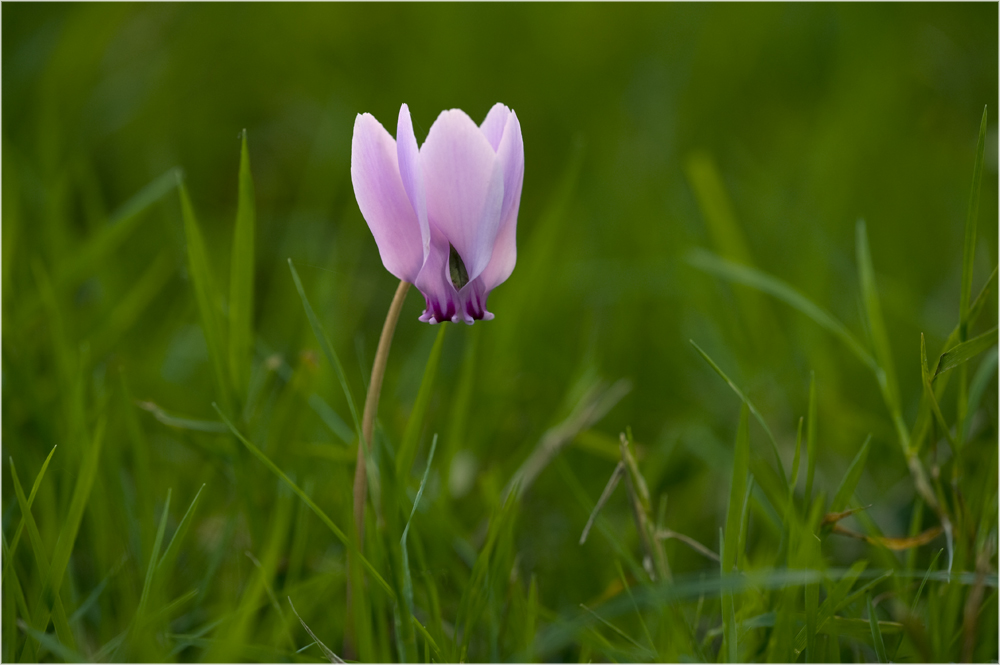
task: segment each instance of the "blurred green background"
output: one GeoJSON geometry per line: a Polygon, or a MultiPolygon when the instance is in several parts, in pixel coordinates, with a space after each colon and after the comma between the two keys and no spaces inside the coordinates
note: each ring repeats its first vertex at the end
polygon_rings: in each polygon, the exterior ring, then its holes
{"type": "MultiPolygon", "coordinates": [[[[691,267],[690,251],[701,247],[789,282],[867,341],[855,260],[855,223],[865,219],[906,422],[912,425],[920,402],[920,333],[935,354],[958,320],[964,227],[981,113],[989,112],[972,295],[997,264],[997,4],[540,5],[6,4],[2,7],[3,449],[27,490],[52,447],[59,444],[32,508],[43,545],[54,551],[94,428],[107,423],[99,465],[60,594],[81,654],[91,657],[129,626],[137,607],[168,489],[168,540],[202,483],[205,487],[161,599],[170,608],[165,636],[202,632],[202,642],[160,637],[118,658],[276,660],[289,650],[283,630],[308,644],[283,601],[287,594],[322,641],[339,651],[344,621],[344,547],[217,424],[216,391],[189,273],[181,212],[171,169],[182,169],[220,291],[228,294],[241,130],[247,130],[257,216],[253,282],[257,411],[242,414],[241,428],[342,527],[348,528],[354,453],[347,401],[307,322],[286,262],[291,258],[343,364],[356,401],[362,401],[379,332],[395,288],[354,200],[349,171],[354,115],[369,111],[393,133],[400,103],[408,103],[420,142],[441,109],[460,107],[479,122],[498,100],[518,112],[527,164],[518,227],[518,266],[489,299],[494,322],[449,327],[409,490],[413,497],[433,433],[441,439],[414,529],[423,533],[423,573],[438,581],[444,617],[452,616],[500,491],[550,428],[563,421],[590,390],[627,378],[632,390],[570,444],[525,493],[514,530],[515,572],[537,581],[541,625],[581,613],[619,580],[614,542],[594,536],[580,547],[579,534],[618,457],[617,434],[630,425],[652,495],[668,494],[664,523],[716,550],[726,508],[740,401],[687,342],[694,339],[759,406],[790,468],[798,419],[806,413],[811,370],[818,386],[816,487],[831,496],[866,435],[872,434],[871,451],[855,497],[883,534],[904,536],[910,528],[915,491],[876,381],[839,340],[790,307],[691,267]],[[260,559],[283,616],[263,596],[237,630],[230,619],[260,577],[246,550],[260,559]],[[122,208],[151,182],[154,186],[134,220],[122,208]]],[[[406,301],[390,359],[378,417],[389,448],[402,439],[437,330],[416,321],[424,303],[414,289],[406,301]]],[[[990,374],[968,445],[970,495],[996,515],[997,375],[990,374]]],[[[835,568],[865,557],[924,570],[944,541],[897,555],[834,534],[823,540],[823,556],[835,568]]],[[[629,506],[620,488],[601,514],[626,551],[641,556],[629,506]]],[[[996,547],[987,559],[995,583],[986,592],[977,659],[996,659],[996,547]]],[[[26,533],[13,563],[30,608],[44,581],[26,533]]],[[[779,535],[755,503],[747,544],[754,557],[778,550],[779,535]]],[[[665,546],[674,574],[718,571],[717,565],[675,540],[665,546]]],[[[7,464],[3,467],[3,529],[8,546],[21,517],[7,464]]],[[[533,657],[551,660],[612,657],[582,639],[533,657]]],[[[7,613],[15,604],[5,578],[4,658],[27,642],[7,613]]],[[[956,660],[960,615],[930,655],[956,660]]],[[[874,658],[870,647],[844,639],[843,657],[874,658]]],[[[998,318],[993,295],[974,333],[991,328],[998,318]]],[[[519,657],[474,645],[470,660],[519,657]]],[[[768,456],[765,432],[751,423],[751,447],[768,456]]]]}

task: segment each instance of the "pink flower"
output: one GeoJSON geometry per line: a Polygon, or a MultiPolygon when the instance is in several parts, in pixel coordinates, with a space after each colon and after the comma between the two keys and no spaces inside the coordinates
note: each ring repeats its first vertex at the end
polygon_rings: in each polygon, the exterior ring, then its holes
{"type": "Polygon", "coordinates": [[[426,299],[426,307],[419,320],[428,322],[490,320],[494,315],[485,309],[490,291],[509,277],[516,262],[516,223],[523,178],[523,145],[517,114],[498,102],[479,127],[463,110],[444,110],[431,127],[422,146],[418,148],[407,105],[401,105],[395,141],[372,115],[365,113],[356,117],[352,145],[352,180],[359,207],[376,241],[384,266],[396,277],[416,285],[426,299]]]}

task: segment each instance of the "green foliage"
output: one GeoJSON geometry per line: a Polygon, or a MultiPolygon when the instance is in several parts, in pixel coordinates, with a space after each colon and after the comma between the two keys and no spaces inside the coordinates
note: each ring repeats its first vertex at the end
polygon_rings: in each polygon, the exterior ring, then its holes
{"type": "Polygon", "coordinates": [[[997,198],[996,101],[997,5],[328,5],[6,4],[3,12],[2,341],[2,659],[6,662],[365,662],[997,661],[997,198]],[[489,297],[494,321],[434,328],[416,321],[424,302],[415,292],[402,305],[370,446],[364,539],[354,529],[352,485],[372,358],[394,286],[354,200],[349,166],[355,114],[369,111],[393,134],[400,102],[408,102],[421,141],[442,108],[463,107],[478,123],[498,100],[519,113],[527,161],[518,221],[518,267],[489,297]]]}

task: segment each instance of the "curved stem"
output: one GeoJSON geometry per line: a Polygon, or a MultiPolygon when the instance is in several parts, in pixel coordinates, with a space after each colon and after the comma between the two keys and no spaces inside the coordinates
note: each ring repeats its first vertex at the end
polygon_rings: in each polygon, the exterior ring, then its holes
{"type": "Polygon", "coordinates": [[[363,441],[359,443],[353,495],[355,524],[357,529],[359,549],[363,541],[364,525],[363,519],[365,498],[367,487],[366,454],[372,443],[374,426],[382,383],[394,332],[405,298],[410,286],[409,282],[401,281],[396,291],[383,326],[376,353],[362,418],[362,429],[363,441]]]}
{"type": "MultiPolygon", "coordinates": [[[[353,488],[353,506],[356,540],[359,551],[363,551],[364,533],[364,514],[367,489],[367,453],[372,443],[374,426],[382,383],[393,336],[405,298],[410,286],[408,282],[402,280],[397,288],[385,320],[376,352],[362,418],[362,439],[359,443],[353,488]]],[[[346,606],[348,611],[345,633],[344,648],[345,657],[354,657],[352,612],[353,614],[351,575],[347,576],[346,606]]],[[[348,570],[352,570],[349,561],[348,570]]]]}

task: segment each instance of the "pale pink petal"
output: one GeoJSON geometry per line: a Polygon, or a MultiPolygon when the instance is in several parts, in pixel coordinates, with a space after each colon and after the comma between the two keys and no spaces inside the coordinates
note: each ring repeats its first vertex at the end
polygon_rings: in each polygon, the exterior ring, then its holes
{"type": "Polygon", "coordinates": [[[500,143],[511,112],[510,109],[501,103],[497,103],[492,107],[484,121],[480,126],[482,132],[496,152],[500,143]]]}
{"type": "Polygon", "coordinates": [[[398,165],[395,141],[373,116],[368,113],[357,115],[352,142],[351,176],[358,205],[374,237],[382,260],[387,270],[401,280],[413,282],[420,270],[424,260],[420,223],[403,185],[398,165]]]}
{"type": "Polygon", "coordinates": [[[429,131],[427,139],[421,148],[421,156],[429,221],[432,227],[437,227],[459,254],[465,264],[470,281],[478,277],[490,260],[499,226],[503,201],[504,177],[502,166],[490,144],[478,126],[461,109],[442,112],[429,131]]]}
{"type": "Polygon", "coordinates": [[[418,146],[413,129],[408,106],[404,103],[401,107],[398,120],[396,140],[397,153],[400,176],[405,190],[419,222],[422,241],[423,257],[426,258],[429,249],[430,239],[430,233],[427,219],[426,200],[418,146]]]}
{"type": "MultiPolygon", "coordinates": [[[[516,263],[516,224],[523,181],[524,165],[523,144],[519,122],[515,113],[510,112],[498,150],[497,157],[502,166],[504,174],[504,196],[501,211],[501,226],[495,240],[491,258],[481,275],[487,296],[490,291],[509,277],[516,263]]],[[[483,302],[485,308],[485,295],[483,302]]]]}

